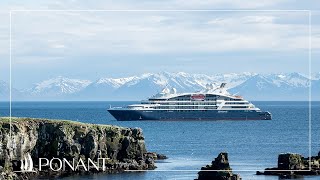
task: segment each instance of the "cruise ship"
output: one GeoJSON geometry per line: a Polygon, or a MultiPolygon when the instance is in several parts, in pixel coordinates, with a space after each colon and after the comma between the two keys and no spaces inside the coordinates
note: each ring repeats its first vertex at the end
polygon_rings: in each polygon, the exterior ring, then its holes
{"type": "Polygon", "coordinates": [[[207,85],[205,90],[193,93],[177,93],[175,88],[170,89],[166,88],[159,93],[144,101],[139,104],[134,104],[123,107],[111,107],[107,110],[113,117],[119,121],[148,120],[271,120],[272,117],[270,112],[266,112],[262,111],[254,105],[240,96],[229,94],[225,88],[226,83],[223,83],[215,89],[213,84],[207,85]]]}

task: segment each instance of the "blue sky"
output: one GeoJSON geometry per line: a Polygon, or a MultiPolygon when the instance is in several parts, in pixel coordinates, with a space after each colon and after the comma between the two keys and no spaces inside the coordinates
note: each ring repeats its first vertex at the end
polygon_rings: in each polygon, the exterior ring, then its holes
{"type": "MultiPolygon", "coordinates": [[[[239,12],[189,11],[162,11],[132,12],[124,11],[76,12],[68,11],[50,12],[19,11],[12,14],[12,70],[13,86],[23,88],[42,80],[60,75],[70,77],[94,80],[100,77],[116,77],[149,72],[170,71],[175,72],[179,71],[210,74],[248,71],[261,73],[296,72],[308,73],[308,12],[286,12],[272,11],[268,12],[248,11],[239,12]]],[[[124,9],[133,10],[142,9],[146,10],[155,9],[179,10],[186,9],[231,9],[244,10],[289,9],[312,10],[312,33],[313,61],[312,66],[313,72],[320,72],[319,52],[320,44],[319,18],[320,12],[314,7],[320,7],[320,3],[316,1],[303,1],[271,0],[263,2],[257,0],[244,2],[239,0],[189,1],[174,0],[166,1],[141,1],[137,2],[128,0],[119,2],[103,1],[74,1],[58,1],[54,3],[45,1],[31,1],[2,3],[1,7],[0,44],[0,79],[8,82],[9,72],[9,60],[8,56],[9,44],[9,19],[8,10],[13,9],[27,10],[32,9],[57,9],[61,10],[76,9],[103,9],[107,10],[124,9]]]]}

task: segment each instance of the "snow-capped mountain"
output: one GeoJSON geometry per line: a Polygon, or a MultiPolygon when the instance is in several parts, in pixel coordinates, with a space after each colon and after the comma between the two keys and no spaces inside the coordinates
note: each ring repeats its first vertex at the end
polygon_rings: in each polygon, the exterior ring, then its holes
{"type": "Polygon", "coordinates": [[[193,92],[203,90],[207,84],[212,84],[220,85],[221,82],[228,82],[228,88],[233,87],[242,83],[249,78],[254,74],[249,73],[245,73],[237,74],[236,73],[226,74],[208,75],[204,74],[190,74],[182,72],[175,73],[165,72],[159,73],[149,73],[143,74],[124,84],[120,87],[115,90],[115,98],[123,98],[128,99],[132,98],[132,94],[135,94],[136,97],[145,98],[153,95],[161,91],[164,87],[172,88],[172,87],[176,88],[178,92],[193,92]]]}
{"type": "Polygon", "coordinates": [[[223,82],[227,83],[227,88],[229,89],[237,86],[241,84],[250,78],[256,75],[256,73],[245,72],[243,73],[235,73],[221,74],[213,75],[214,80],[219,83],[223,82]]]}
{"type": "Polygon", "coordinates": [[[72,79],[59,76],[59,77],[46,80],[36,84],[31,88],[23,91],[23,92],[32,96],[32,98],[40,98],[41,100],[41,97],[48,98],[53,98],[61,96],[65,96],[77,93],[85,88],[92,82],[88,80],[72,79]]]}
{"type": "Polygon", "coordinates": [[[315,80],[320,80],[320,72],[312,74],[312,79],[315,80]]]}
{"type": "MultiPolygon", "coordinates": [[[[0,80],[0,101],[9,101],[10,99],[10,87],[9,83],[8,83],[4,81],[0,80]]],[[[11,92],[12,93],[11,96],[12,100],[17,100],[21,99],[22,95],[22,93],[18,90],[12,87],[11,92]]]]}
{"type": "Polygon", "coordinates": [[[206,83],[214,81],[212,77],[205,75],[193,75],[181,72],[177,73],[161,72],[163,73],[146,73],[138,76],[134,76],[123,78],[102,78],[92,83],[82,91],[76,94],[75,96],[80,97],[90,97],[94,100],[100,100],[107,96],[108,100],[120,100],[118,99],[127,100],[125,99],[133,100],[144,99],[160,91],[166,87],[175,87],[178,91],[183,92],[188,92],[193,91],[200,90],[204,88],[206,83]]]}
{"type": "Polygon", "coordinates": [[[165,72],[161,73],[157,73],[153,74],[150,73],[144,74],[124,84],[115,91],[118,96],[122,96],[129,97],[131,93],[135,94],[141,97],[146,95],[150,96],[158,92],[162,89],[166,87],[174,87],[180,92],[187,92],[199,90],[203,89],[205,83],[212,82],[213,80],[211,77],[204,75],[200,78],[197,78],[197,75],[192,75],[185,73],[180,72],[178,73],[172,73],[165,72]],[[130,88],[130,93],[127,92],[130,88]],[[203,81],[198,81],[201,79],[203,81]]]}
{"type": "Polygon", "coordinates": [[[266,79],[267,78],[279,87],[282,86],[286,86],[286,85],[294,87],[308,87],[309,85],[309,80],[306,75],[305,75],[298,73],[294,72],[296,73],[289,73],[273,74],[265,75],[266,79]]]}
{"type": "Polygon", "coordinates": [[[229,90],[229,92],[234,93],[238,93],[245,97],[246,99],[251,100],[307,100],[308,96],[308,84],[309,80],[305,81],[305,77],[294,74],[289,74],[283,75],[281,74],[277,75],[274,74],[270,75],[256,75],[250,78],[243,83],[229,90]]]}
{"type": "Polygon", "coordinates": [[[95,82],[96,85],[107,86],[112,86],[114,88],[118,88],[126,83],[134,80],[138,78],[139,77],[133,76],[132,77],[118,78],[101,78],[95,82]]]}
{"type": "Polygon", "coordinates": [[[9,94],[10,90],[9,88],[9,84],[5,82],[0,80],[0,99],[4,101],[10,100],[9,99],[9,94]]]}
{"type": "MultiPolygon", "coordinates": [[[[159,73],[147,73],[128,77],[116,78],[101,78],[92,82],[88,80],[72,79],[61,77],[46,80],[36,84],[31,88],[27,90],[14,92],[14,94],[24,94],[24,96],[15,96],[25,100],[139,100],[148,98],[166,87],[172,87],[176,88],[178,92],[193,92],[203,90],[207,84],[213,84],[218,87],[223,81],[227,83],[226,87],[230,93],[236,93],[243,96],[249,100],[308,100],[309,86],[310,81],[307,76],[299,73],[258,74],[245,72],[241,73],[217,74],[213,75],[201,74],[193,74],[181,72],[176,73],[164,72],[159,73]]],[[[316,78],[319,73],[313,75],[312,80],[312,90],[314,99],[319,101],[320,97],[317,92],[320,90],[320,78],[316,78]]],[[[2,94],[8,94],[8,85],[0,81],[0,98],[2,94]]]]}

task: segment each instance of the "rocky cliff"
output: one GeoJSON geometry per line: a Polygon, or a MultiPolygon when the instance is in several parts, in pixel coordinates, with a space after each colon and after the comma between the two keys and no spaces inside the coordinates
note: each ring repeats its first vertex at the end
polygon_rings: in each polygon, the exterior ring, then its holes
{"type": "Polygon", "coordinates": [[[32,177],[30,176],[67,175],[75,173],[87,173],[95,171],[112,172],[116,172],[128,170],[142,170],[155,168],[154,159],[147,154],[142,130],[138,128],[126,128],[109,125],[101,125],[87,124],[62,120],[35,119],[27,118],[12,118],[12,124],[10,128],[9,118],[0,118],[0,170],[1,172],[0,179],[14,179],[23,176],[32,177]],[[26,170],[22,160],[26,160],[27,155],[31,155],[34,167],[31,172],[18,172],[26,170]],[[102,158],[104,166],[103,169],[92,168],[92,171],[84,165],[91,162],[91,166],[99,167],[102,158]],[[61,168],[63,159],[64,164],[69,162],[69,166],[61,168]],[[46,158],[46,161],[39,163],[39,158],[46,158]],[[75,169],[71,167],[72,162],[78,165],[75,169]],[[47,166],[42,167],[42,171],[38,171],[42,163],[47,166]],[[55,159],[55,161],[50,160],[55,159]]]}

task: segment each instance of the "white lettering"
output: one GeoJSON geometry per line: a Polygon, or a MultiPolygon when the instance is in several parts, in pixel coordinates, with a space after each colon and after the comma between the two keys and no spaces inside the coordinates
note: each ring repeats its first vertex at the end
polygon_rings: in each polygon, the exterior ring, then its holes
{"type": "Polygon", "coordinates": [[[99,160],[102,160],[102,170],[105,171],[106,169],[106,165],[105,164],[107,163],[105,163],[107,159],[110,159],[108,158],[98,158],[98,163],[99,165],[99,160]]]}
{"type": "Polygon", "coordinates": [[[73,172],[75,170],[75,166],[74,168],[75,164],[75,160],[73,158],[72,162],[72,166],[71,164],[67,159],[63,158],[63,170],[65,171],[66,164],[70,167],[73,172]]]}
{"type": "Polygon", "coordinates": [[[49,168],[53,171],[58,171],[62,170],[64,171],[69,168],[73,171],[76,171],[82,168],[86,171],[88,171],[91,169],[95,169],[98,171],[103,170],[101,171],[106,171],[106,163],[109,158],[98,158],[96,164],[92,159],[88,158],[87,160],[87,164],[85,164],[83,159],[79,158],[78,162],[74,159],[71,160],[73,161],[69,161],[65,158],[60,159],[58,158],[53,158],[50,160],[46,158],[39,158],[39,171],[43,171],[44,167],[49,166],[49,168]]]}
{"type": "Polygon", "coordinates": [[[39,170],[40,172],[42,170],[42,166],[48,166],[49,164],[49,160],[46,158],[39,158],[39,170]],[[42,164],[42,160],[46,160],[46,163],[44,164],[42,164]]]}
{"type": "Polygon", "coordinates": [[[99,167],[89,158],[88,159],[88,170],[89,170],[91,166],[90,167],[90,163],[97,171],[99,171],[99,167]]]}
{"type": "Polygon", "coordinates": [[[80,158],[75,169],[75,170],[79,170],[79,167],[83,167],[85,171],[89,171],[88,170],[85,165],[82,159],[80,158]]]}
{"type": "Polygon", "coordinates": [[[52,158],[50,161],[50,169],[53,171],[60,171],[62,168],[62,161],[58,158],[52,158]],[[59,162],[58,169],[55,169],[52,167],[53,163],[51,163],[55,160],[59,160],[57,161],[59,162]]]}

